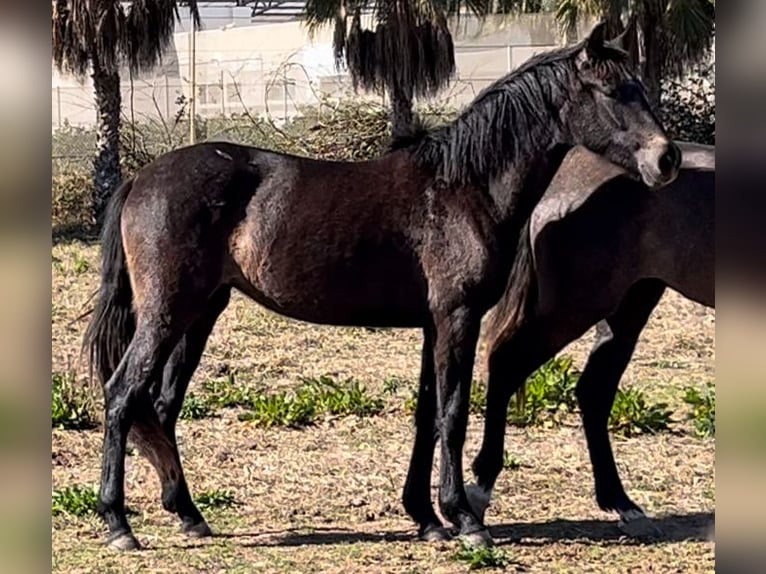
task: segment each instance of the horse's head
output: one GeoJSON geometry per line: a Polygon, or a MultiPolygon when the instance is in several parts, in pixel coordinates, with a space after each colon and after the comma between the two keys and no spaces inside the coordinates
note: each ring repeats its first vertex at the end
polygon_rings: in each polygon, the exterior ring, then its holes
{"type": "Polygon", "coordinates": [[[561,112],[565,132],[570,144],[581,145],[623,167],[631,174],[642,179],[649,187],[656,188],[671,182],[677,176],[681,161],[681,152],[669,137],[647,101],[644,88],[635,71],[634,44],[636,38],[633,19],[624,33],[608,43],[604,38],[604,24],[598,24],[572,54],[572,65],[574,69],[573,92],[561,112]]]}

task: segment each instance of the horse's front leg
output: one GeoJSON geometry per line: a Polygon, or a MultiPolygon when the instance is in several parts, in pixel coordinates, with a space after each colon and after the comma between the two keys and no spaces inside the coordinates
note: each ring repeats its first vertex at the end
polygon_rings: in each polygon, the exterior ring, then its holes
{"type": "Polygon", "coordinates": [[[461,536],[467,543],[478,546],[492,545],[491,536],[468,502],[463,481],[462,456],[468,420],[471,381],[477,341],[479,333],[481,316],[466,308],[460,308],[450,313],[435,316],[434,364],[436,373],[437,423],[442,452],[441,458],[439,503],[443,515],[459,528],[461,536]]]}

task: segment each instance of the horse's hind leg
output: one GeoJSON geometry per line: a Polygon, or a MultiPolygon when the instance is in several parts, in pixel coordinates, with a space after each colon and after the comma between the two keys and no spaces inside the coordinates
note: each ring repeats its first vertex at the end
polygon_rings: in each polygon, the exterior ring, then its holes
{"type": "Polygon", "coordinates": [[[469,485],[466,490],[472,507],[482,520],[491,498],[493,488],[503,466],[504,446],[507,412],[510,399],[522,386],[529,375],[584,331],[580,324],[573,321],[565,324],[543,320],[538,317],[530,317],[509,336],[502,336],[490,343],[489,370],[487,389],[487,402],[482,443],[479,451],[471,466],[476,479],[476,485],[469,485]]]}
{"type": "Polygon", "coordinates": [[[438,541],[448,539],[448,535],[434,510],[431,500],[430,481],[437,435],[436,422],[436,383],[433,354],[433,336],[430,329],[425,329],[418,394],[415,417],[416,435],[402,498],[405,510],[419,525],[419,536],[426,541],[438,541]]]}
{"type": "Polygon", "coordinates": [[[154,400],[154,407],[158,416],[160,428],[154,430],[160,445],[166,441],[170,444],[171,452],[167,461],[154,465],[160,479],[162,490],[162,504],[165,509],[178,515],[182,522],[182,530],[191,536],[207,536],[212,534],[202,515],[194,503],[183,472],[177,445],[175,428],[189,382],[198,365],[207,341],[217,319],[229,302],[230,292],[229,287],[221,287],[210,299],[203,315],[194,322],[174,349],[164,369],[161,386],[155,387],[154,400]]]}
{"type": "Polygon", "coordinates": [[[608,434],[608,420],[621,377],[630,361],[640,334],[661,297],[665,289],[661,282],[646,280],[634,285],[626,294],[616,312],[597,325],[597,339],[578,382],[576,391],[594,475],[597,502],[601,509],[618,511],[622,524],[629,533],[640,534],[648,529],[643,512],[626,494],[618,474],[608,434]]]}
{"type": "MultiPolygon", "coordinates": [[[[180,335],[157,315],[140,317],[131,343],[116,370],[104,387],[105,409],[105,429],[101,483],[98,510],[107,523],[110,533],[110,545],[120,549],[134,549],[140,546],[133,535],[125,513],[124,500],[124,484],[125,450],[128,433],[135,422],[138,428],[157,424],[156,415],[149,399],[149,390],[151,383],[159,378],[163,366],[180,335]]],[[[154,444],[153,451],[160,460],[167,460],[169,450],[167,440],[154,444]]]]}

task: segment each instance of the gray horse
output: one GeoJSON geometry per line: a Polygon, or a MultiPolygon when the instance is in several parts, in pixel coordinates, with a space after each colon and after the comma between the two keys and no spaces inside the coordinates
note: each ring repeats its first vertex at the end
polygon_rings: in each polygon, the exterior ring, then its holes
{"type": "Polygon", "coordinates": [[[640,333],[667,287],[704,306],[714,307],[714,225],[715,165],[714,146],[678,142],[684,156],[678,179],[655,193],[621,168],[579,146],[571,150],[523,230],[512,274],[502,299],[490,313],[487,330],[489,373],[486,420],[482,446],[472,466],[478,482],[466,490],[477,516],[483,517],[502,466],[507,407],[511,396],[521,389],[526,378],[537,368],[596,324],[598,336],[576,388],[595,481],[596,499],[601,509],[619,512],[621,528],[634,535],[654,530],[641,509],[628,497],[619,478],[606,427],[619,382],[631,358],[640,333]]]}

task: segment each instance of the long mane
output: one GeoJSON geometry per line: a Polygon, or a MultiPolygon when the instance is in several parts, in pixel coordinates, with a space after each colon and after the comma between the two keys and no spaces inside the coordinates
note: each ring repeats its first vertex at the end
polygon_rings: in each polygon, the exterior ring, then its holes
{"type": "MultiPolygon", "coordinates": [[[[485,185],[521,159],[532,155],[539,150],[542,142],[551,142],[562,126],[560,111],[564,104],[571,99],[575,90],[583,89],[578,74],[576,57],[584,47],[583,43],[547,52],[532,57],[519,67],[483,90],[455,121],[433,130],[425,130],[422,125],[416,125],[411,134],[394,140],[390,149],[410,148],[420,165],[431,170],[448,184],[470,184],[485,185]]],[[[597,74],[627,74],[627,55],[620,50],[605,46],[597,64],[597,74]]]]}

